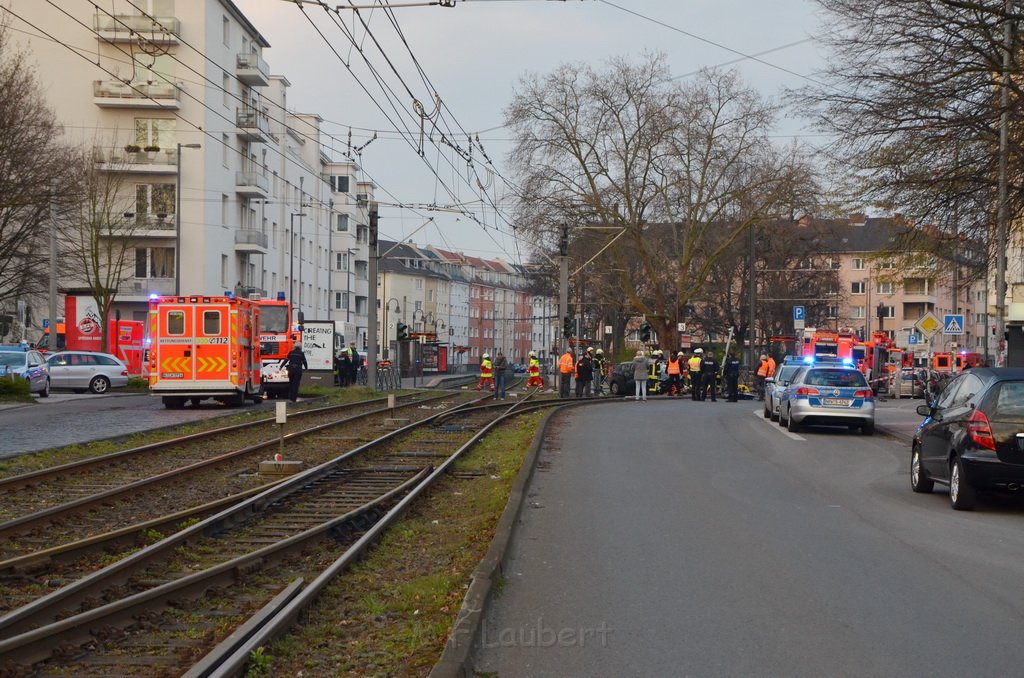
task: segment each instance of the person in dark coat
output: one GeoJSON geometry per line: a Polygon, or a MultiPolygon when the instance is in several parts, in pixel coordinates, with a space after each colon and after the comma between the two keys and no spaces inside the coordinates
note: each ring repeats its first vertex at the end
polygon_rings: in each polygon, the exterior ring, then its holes
{"type": "Polygon", "coordinates": [[[584,352],[575,365],[576,378],[575,385],[575,398],[590,397],[591,393],[590,388],[590,383],[593,378],[593,363],[589,353],[584,352]]]}
{"type": "Polygon", "coordinates": [[[505,399],[506,395],[506,376],[508,368],[508,364],[507,359],[499,349],[496,355],[495,359],[492,364],[495,381],[495,392],[494,399],[505,399]]]}
{"type": "Polygon", "coordinates": [[[343,387],[351,385],[351,356],[348,348],[343,348],[338,352],[337,365],[337,369],[339,385],[343,387]]]}
{"type": "Polygon", "coordinates": [[[350,366],[349,379],[349,384],[355,386],[358,382],[358,374],[363,363],[363,359],[356,347],[355,342],[350,342],[349,349],[350,366]]]}
{"type": "Polygon", "coordinates": [[[303,371],[308,368],[308,364],[300,343],[295,343],[292,350],[288,354],[285,359],[285,365],[288,373],[289,381],[289,399],[293,402],[297,402],[299,388],[303,371]]]}
{"type": "Polygon", "coordinates": [[[727,402],[738,402],[738,383],[741,361],[736,356],[734,352],[730,352],[726,358],[724,364],[724,375],[726,383],[727,402]]]}
{"type": "Polygon", "coordinates": [[[700,400],[705,400],[710,389],[710,396],[712,401],[717,401],[716,394],[716,381],[718,377],[719,364],[712,351],[707,351],[703,356],[700,369],[701,379],[701,395],[700,400]]]}

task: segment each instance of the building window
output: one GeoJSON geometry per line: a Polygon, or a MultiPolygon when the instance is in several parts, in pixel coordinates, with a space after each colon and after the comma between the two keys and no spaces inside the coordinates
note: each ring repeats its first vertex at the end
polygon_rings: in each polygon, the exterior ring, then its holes
{"type": "Polygon", "coordinates": [[[135,118],[135,144],[142,147],[153,146],[158,146],[165,151],[173,151],[176,147],[176,120],[170,119],[135,118]]]}
{"type": "Polygon", "coordinates": [[[892,282],[877,282],[876,292],[879,294],[893,294],[894,286],[892,282]]]}
{"type": "Polygon", "coordinates": [[[228,274],[227,276],[228,268],[228,255],[221,255],[221,284],[226,287],[228,284],[228,274]]]}
{"type": "Polygon", "coordinates": [[[829,319],[834,319],[838,318],[838,307],[833,305],[829,305],[826,310],[826,317],[829,319]]]}
{"type": "Polygon", "coordinates": [[[230,109],[231,99],[230,90],[231,82],[230,77],[226,72],[222,72],[222,95],[224,107],[230,109]]]}
{"type": "Polygon", "coordinates": [[[895,262],[890,260],[887,261],[879,262],[878,269],[891,269],[895,268],[895,262]]]}
{"type": "Polygon", "coordinates": [[[230,149],[231,149],[228,134],[222,134],[222,162],[223,166],[227,168],[230,167],[230,149]]]}
{"type": "Polygon", "coordinates": [[[336,217],[336,230],[340,232],[349,232],[349,215],[345,214],[337,214],[336,217]]]}
{"type": "Polygon", "coordinates": [[[343,271],[348,270],[348,257],[347,253],[336,253],[336,264],[335,269],[343,271]]]}
{"type": "Polygon", "coordinates": [[[851,282],[851,294],[865,294],[866,283],[862,282],[851,282]]]}
{"type": "Polygon", "coordinates": [[[865,318],[865,306],[853,306],[851,309],[851,318],[857,319],[861,319],[865,318]]]}
{"type": "Polygon", "coordinates": [[[143,220],[149,215],[155,215],[159,219],[165,219],[175,211],[175,184],[136,184],[136,197],[135,212],[137,221],[143,220]]]}
{"type": "Polygon", "coordinates": [[[222,38],[224,46],[230,46],[230,23],[228,17],[224,16],[222,19],[222,38]]]}
{"type": "Polygon", "coordinates": [[[860,258],[852,258],[852,266],[853,270],[865,270],[865,264],[864,259],[860,258]]]}
{"type": "Polygon", "coordinates": [[[881,306],[882,312],[878,317],[883,318],[895,318],[895,306],[881,306]]]}
{"type": "Polygon", "coordinates": [[[175,272],[174,248],[156,247],[152,248],[135,248],[135,278],[164,278],[173,279],[175,272]]]}
{"type": "Polygon", "coordinates": [[[227,227],[229,222],[229,198],[226,194],[222,194],[221,201],[221,208],[222,213],[221,218],[223,227],[227,227]]]}
{"type": "Polygon", "coordinates": [[[349,176],[332,176],[328,178],[332,192],[341,193],[349,193],[349,176]]]}
{"type": "Polygon", "coordinates": [[[416,278],[415,281],[415,289],[420,290],[423,288],[423,280],[420,278],[416,278]]]}

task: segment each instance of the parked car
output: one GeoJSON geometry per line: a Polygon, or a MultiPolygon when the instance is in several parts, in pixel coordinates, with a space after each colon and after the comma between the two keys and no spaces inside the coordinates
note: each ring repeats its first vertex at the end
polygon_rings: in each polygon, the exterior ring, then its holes
{"type": "Polygon", "coordinates": [[[63,351],[51,354],[47,359],[52,386],[56,388],[69,388],[80,394],[87,390],[93,393],[100,394],[108,392],[110,388],[125,387],[128,382],[128,370],[126,364],[112,354],[80,351],[63,351]]]}
{"type": "Polygon", "coordinates": [[[618,363],[613,369],[608,382],[609,388],[612,395],[620,396],[631,395],[635,394],[636,385],[633,379],[633,362],[626,362],[618,363]]]}
{"type": "Polygon", "coordinates": [[[930,493],[935,483],[949,486],[950,505],[957,510],[969,510],[974,507],[977,490],[1000,489],[1016,491],[1024,486],[1024,368],[975,368],[952,379],[932,404],[919,406],[916,411],[925,418],[913,437],[911,453],[911,486],[914,492],[930,493]]]}
{"type": "Polygon", "coordinates": [[[781,392],[789,383],[794,374],[805,364],[801,361],[791,360],[784,360],[783,364],[778,368],[774,377],[765,378],[765,395],[763,416],[777,422],[779,418],[779,405],[781,392]]]}
{"type": "Polygon", "coordinates": [[[43,357],[38,351],[20,347],[0,347],[0,376],[13,376],[17,378],[24,378],[28,382],[30,393],[38,393],[41,398],[49,397],[51,382],[48,367],[43,357]]]}
{"type": "Polygon", "coordinates": [[[785,426],[793,433],[805,424],[826,425],[844,425],[853,430],[859,428],[864,436],[873,434],[875,426],[875,397],[863,374],[855,366],[839,363],[810,364],[798,370],[781,393],[779,408],[779,424],[785,426]]]}
{"type": "Polygon", "coordinates": [[[898,399],[905,397],[914,398],[923,398],[925,394],[926,383],[927,379],[926,374],[926,370],[922,370],[908,367],[909,368],[902,368],[890,376],[889,393],[898,399]]]}

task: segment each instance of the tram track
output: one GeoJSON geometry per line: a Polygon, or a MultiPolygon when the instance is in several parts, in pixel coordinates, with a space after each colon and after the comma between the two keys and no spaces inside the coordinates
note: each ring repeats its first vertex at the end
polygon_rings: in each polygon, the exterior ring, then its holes
{"type": "Polygon", "coordinates": [[[0,618],[0,663],[35,672],[40,661],[64,675],[93,675],[144,672],[148,675],[179,675],[227,634],[209,619],[229,619],[240,625],[299,577],[316,582],[355,544],[380,527],[379,518],[401,509],[464,450],[504,417],[523,410],[562,404],[554,399],[538,405],[521,403],[462,406],[395,430],[250,498],[98,572],[0,618]],[[174,635],[187,626],[203,639],[182,639],[174,635]]]}

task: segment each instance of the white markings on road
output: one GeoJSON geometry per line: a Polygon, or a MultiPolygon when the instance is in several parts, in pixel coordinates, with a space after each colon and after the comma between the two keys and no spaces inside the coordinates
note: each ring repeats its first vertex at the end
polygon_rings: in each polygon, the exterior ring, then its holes
{"type": "Polygon", "coordinates": [[[754,410],[753,414],[761,421],[769,424],[772,429],[794,440],[801,441],[806,441],[806,438],[797,434],[793,433],[782,427],[776,425],[776,423],[770,419],[765,419],[763,416],[763,407],[762,409],[754,410]]]}

